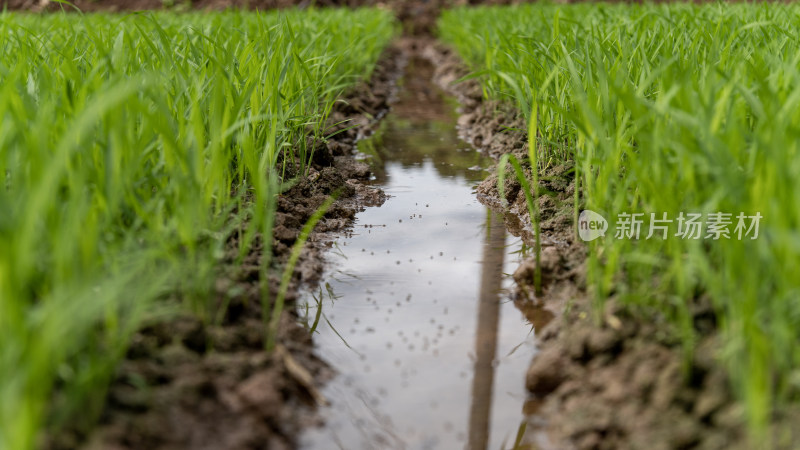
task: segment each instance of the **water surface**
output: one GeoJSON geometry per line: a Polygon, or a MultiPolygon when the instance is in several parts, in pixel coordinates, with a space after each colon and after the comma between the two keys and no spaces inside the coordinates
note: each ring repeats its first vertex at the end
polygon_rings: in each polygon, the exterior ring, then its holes
{"type": "Polygon", "coordinates": [[[357,216],[354,231],[337,240],[318,294],[307,297],[312,321],[316,304],[321,303],[323,313],[314,338],[318,352],[339,374],[322,392],[332,405],[321,410],[326,426],[306,432],[300,441],[303,449],[392,449],[511,448],[524,417],[523,408],[527,399],[523,377],[535,351],[533,327],[509,299],[507,289],[511,284],[507,273],[515,270],[524,249],[519,239],[507,237],[502,220],[477,201],[473,189],[485,175],[489,162],[457,138],[454,108],[425,78],[427,68],[416,62],[407,72],[422,75],[407,81],[399,103],[395,105],[375,137],[358,145],[373,167],[376,183],[391,197],[382,207],[368,209],[357,216]]]}

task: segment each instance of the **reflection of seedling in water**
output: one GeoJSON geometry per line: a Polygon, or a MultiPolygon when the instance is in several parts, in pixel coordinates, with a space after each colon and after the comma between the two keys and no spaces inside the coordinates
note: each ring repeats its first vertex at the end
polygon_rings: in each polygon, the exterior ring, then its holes
{"type": "Polygon", "coordinates": [[[532,250],[532,247],[529,246],[523,241],[520,242],[510,243],[505,246],[511,248],[519,246],[519,249],[508,253],[511,255],[519,255],[521,259],[528,256],[532,250]]]}
{"type": "Polygon", "coordinates": [[[300,319],[304,327],[312,336],[315,332],[322,314],[323,300],[323,292],[320,286],[318,297],[313,294],[311,295],[314,300],[316,305],[316,311],[314,321],[311,326],[308,325],[309,311],[309,304],[307,301],[304,306],[305,312],[303,318],[300,319]]]}
{"type": "Polygon", "coordinates": [[[347,255],[344,252],[339,245],[338,242],[334,241],[332,245],[331,253],[343,258],[344,259],[348,259],[347,255]]]}
{"type": "Polygon", "coordinates": [[[331,306],[341,297],[334,292],[332,285],[327,282],[324,284],[325,290],[320,285],[318,295],[311,294],[316,306],[316,311],[314,321],[310,326],[308,325],[310,314],[310,306],[308,302],[304,305],[305,312],[301,322],[303,325],[312,335],[316,332],[320,319],[324,319],[333,332],[340,338],[347,348],[351,349],[360,356],[362,355],[348,344],[345,338],[339,333],[327,317],[323,312],[323,306],[326,294],[331,302],[331,306]]]}

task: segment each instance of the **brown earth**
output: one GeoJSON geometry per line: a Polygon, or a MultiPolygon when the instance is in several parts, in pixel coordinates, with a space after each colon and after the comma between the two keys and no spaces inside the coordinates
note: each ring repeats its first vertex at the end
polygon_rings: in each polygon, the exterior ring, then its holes
{"type": "MultiPolygon", "coordinates": [[[[691,359],[687,361],[674,331],[652,311],[630,311],[609,298],[603,311],[593,310],[586,293],[586,247],[576,238],[573,225],[574,182],[570,164],[544,168],[540,174],[540,198],[542,245],[541,265],[544,291],[538,298],[533,295],[532,279],[536,264],[532,257],[522,263],[513,276],[518,284],[516,303],[525,305],[541,302],[566,306],[565,313],[538,332],[541,347],[527,374],[526,385],[537,405],[536,416],[547,421],[545,426],[531,424],[548,438],[554,449],[716,449],[749,448],[744,431],[744,408],[734,400],[726,373],[715,358],[718,350],[715,317],[708,300],[694,300],[693,311],[698,344],[691,359]]],[[[525,121],[511,105],[483,100],[479,83],[474,80],[453,84],[469,72],[459,58],[447,48],[423,42],[425,55],[437,66],[436,81],[461,101],[460,131],[465,139],[496,160],[506,152],[524,160],[528,150],[525,121]]],[[[479,199],[489,207],[506,214],[512,233],[532,243],[533,237],[524,195],[517,181],[508,181],[505,196],[499,193],[495,174],[488,177],[477,189],[479,199]]],[[[530,176],[530,162],[524,162],[526,174],[530,176]]]]}
{"type": "Polygon", "coordinates": [[[311,173],[279,198],[273,244],[275,263],[268,284],[273,299],[277,296],[280,272],[303,225],[335,190],[340,196],[313,231],[297,264],[280,324],[276,351],[265,352],[261,297],[261,245],[257,245],[241,265],[236,263],[237,248],[235,235],[229,241],[229,259],[216,283],[216,303],[224,315],[216,326],[187,315],[147,325],[136,335],[110,387],[99,426],[88,436],[75,427],[46,443],[47,448],[131,449],[201,449],[294,448],[299,429],[318,422],[312,406],[326,402],[317,389],[333,372],[314,354],[311,334],[301,325],[295,306],[298,290],[318,281],[324,264],[324,252],[331,243],[329,233],[348,228],[357,212],[367,206],[379,205],[386,199],[382,191],[368,186],[369,166],[352,158],[356,140],[373,128],[389,106],[402,65],[402,54],[391,48],[382,57],[369,82],[357,86],[336,105],[329,118],[330,133],[352,126],[326,142],[309,142],[316,149],[311,173]]]}

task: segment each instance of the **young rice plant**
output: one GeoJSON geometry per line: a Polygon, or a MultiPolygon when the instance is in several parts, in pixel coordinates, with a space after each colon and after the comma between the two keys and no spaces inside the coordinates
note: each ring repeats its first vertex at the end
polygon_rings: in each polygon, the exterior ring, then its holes
{"type": "MultiPolygon", "coordinates": [[[[210,293],[227,238],[235,231],[241,233],[239,254],[246,255],[258,234],[270,244],[276,196],[286,181],[278,162],[307,164],[306,137],[310,131],[322,139],[324,121],[341,90],[369,73],[396,28],[390,14],[376,10],[308,11],[264,14],[237,12],[207,14],[53,15],[0,14],[0,449],[34,448],[46,421],[56,424],[68,417],[86,417],[89,423],[102,406],[104,386],[142,318],[155,312],[158,299],[168,295],[185,299],[185,306],[207,320],[214,315],[210,293]]],[[[266,247],[264,266],[268,271],[270,250],[266,247]]]]}
{"type": "Polygon", "coordinates": [[[800,156],[800,8],[794,4],[717,4],[623,5],[593,4],[567,5],[540,4],[501,8],[458,9],[446,12],[440,20],[440,33],[476,71],[485,71],[481,80],[488,97],[511,100],[529,117],[533,116],[538,166],[573,160],[583,202],[574,206],[599,212],[612,222],[606,237],[590,243],[589,282],[598,310],[612,293],[627,304],[647,307],[667,317],[681,336],[688,360],[696,342],[690,307],[700,298],[711,299],[724,341],[722,360],[727,366],[736,392],[745,403],[753,432],[762,433],[777,407],[800,400],[800,231],[800,156]],[[698,240],[676,236],[680,214],[700,214],[704,220],[719,212],[729,214],[731,238],[712,239],[704,227],[698,240]],[[660,232],[648,239],[645,227],[638,239],[614,235],[620,214],[644,213],[645,223],[666,216],[674,221],[665,239],[660,232]],[[739,240],[735,229],[738,215],[761,216],[758,238],[753,240],[754,230],[739,240]]]}

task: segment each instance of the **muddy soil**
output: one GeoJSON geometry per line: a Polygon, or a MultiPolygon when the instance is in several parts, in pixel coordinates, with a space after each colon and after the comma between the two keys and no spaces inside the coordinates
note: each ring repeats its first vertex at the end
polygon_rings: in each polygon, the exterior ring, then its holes
{"type": "Polygon", "coordinates": [[[313,406],[326,403],[316,388],[332,375],[326,365],[314,355],[311,336],[299,322],[294,304],[300,288],[317,282],[324,263],[323,254],[330,243],[329,234],[345,229],[359,210],[382,203],[386,196],[379,190],[365,185],[370,176],[369,166],[352,158],[356,140],[370,130],[388,109],[403,62],[400,52],[390,49],[385,52],[369,82],[356,87],[337,104],[329,119],[332,132],[351,126],[327,142],[309,142],[315,149],[313,166],[309,174],[279,198],[273,246],[274,264],[268,284],[273,299],[277,294],[281,270],[302,227],[316,209],[336,190],[340,197],[327,212],[311,236],[295,269],[286,307],[280,321],[277,349],[271,353],[264,351],[264,325],[262,319],[260,264],[263,249],[258,244],[241,265],[236,264],[237,248],[235,237],[230,238],[227,263],[216,282],[216,302],[224,317],[212,324],[188,315],[149,324],[137,333],[109,389],[99,426],[88,437],[78,425],[52,439],[44,446],[51,448],[130,449],[156,449],[187,448],[198,449],[293,448],[300,428],[317,422],[313,406]]]}
{"type": "MultiPolygon", "coordinates": [[[[744,432],[744,408],[733,399],[726,373],[715,358],[719,347],[715,319],[709,302],[702,298],[694,301],[693,309],[695,329],[699,338],[693,357],[686,365],[675,331],[650,311],[632,311],[620,306],[611,297],[603,311],[593,311],[586,293],[585,271],[586,248],[575,236],[573,224],[574,183],[571,166],[564,165],[543,169],[539,186],[549,193],[540,197],[544,294],[534,297],[532,283],[536,263],[531,256],[514,274],[518,286],[516,302],[533,305],[539,302],[568,305],[567,311],[557,320],[553,320],[540,334],[541,352],[532,363],[526,377],[526,385],[537,404],[530,424],[544,434],[551,448],[604,449],[664,449],[691,448],[714,449],[747,448],[744,432]]],[[[451,50],[438,45],[417,41],[411,45],[425,46],[423,53],[437,66],[436,81],[460,99],[462,106],[459,127],[464,138],[495,159],[507,152],[524,159],[528,152],[525,122],[509,104],[483,101],[479,84],[474,80],[453,84],[469,71],[451,50]]],[[[478,189],[479,197],[486,205],[518,220],[510,232],[532,241],[530,219],[519,184],[511,182],[504,195],[498,192],[496,174],[488,177],[478,189]]]]}

